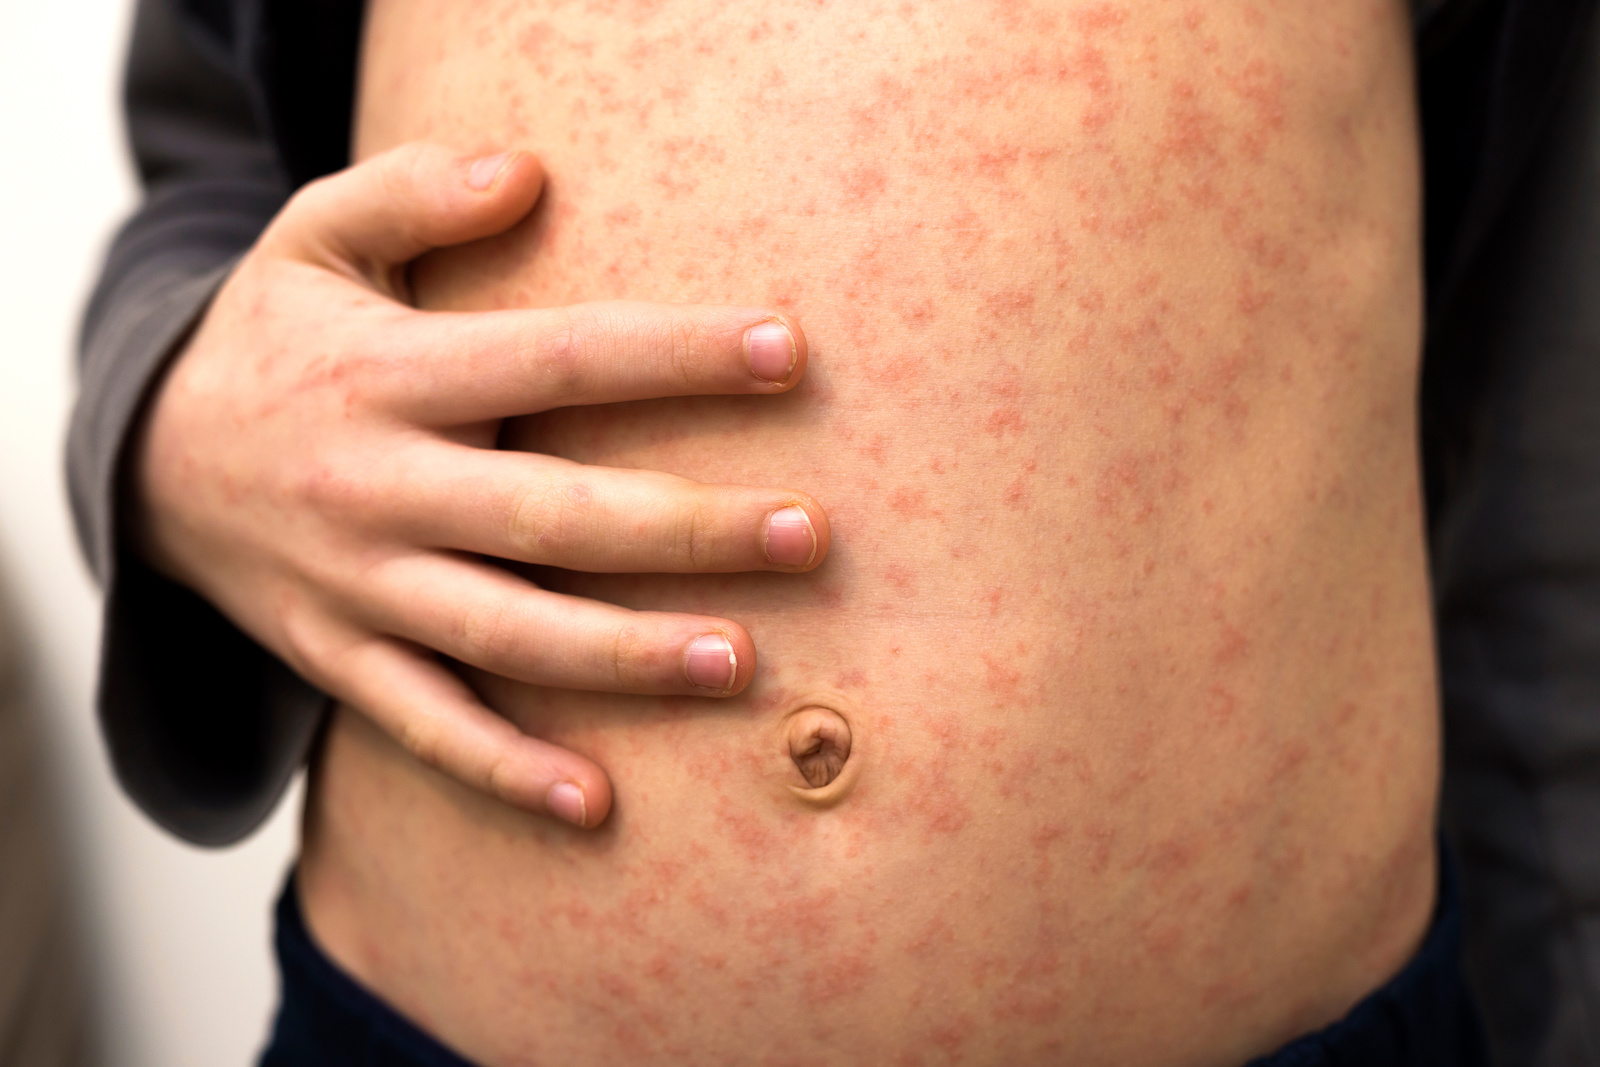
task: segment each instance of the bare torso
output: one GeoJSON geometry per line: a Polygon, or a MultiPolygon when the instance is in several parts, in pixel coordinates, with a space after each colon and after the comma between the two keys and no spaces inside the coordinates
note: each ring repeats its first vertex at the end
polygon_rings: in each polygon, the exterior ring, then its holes
{"type": "Polygon", "coordinates": [[[1331,1020],[1399,967],[1420,938],[1432,902],[1436,719],[1413,423],[1419,323],[1416,164],[1405,14],[1391,2],[851,3],[373,0],[364,59],[357,152],[423,136],[471,150],[526,146],[545,159],[551,186],[536,217],[510,236],[425,261],[414,282],[427,307],[539,306],[606,297],[777,305],[797,315],[811,345],[807,380],[787,397],[700,399],[567,411],[510,428],[507,442],[595,463],[661,469],[707,481],[798,486],[829,507],[834,550],[816,573],[715,578],[539,575],[548,584],[626,604],[722,614],[747,625],[761,653],[756,682],[732,701],[636,698],[544,691],[479,677],[484,695],[525,728],[595,757],[612,775],[618,800],[607,826],[587,834],[501,807],[426,770],[352,714],[338,716],[314,780],[300,884],[312,930],[341,964],[446,1041],[483,1063],[909,1063],[1234,1064],[1331,1020]],[[850,754],[833,784],[812,790],[791,757],[788,731],[822,707],[848,724],[850,754]]]}

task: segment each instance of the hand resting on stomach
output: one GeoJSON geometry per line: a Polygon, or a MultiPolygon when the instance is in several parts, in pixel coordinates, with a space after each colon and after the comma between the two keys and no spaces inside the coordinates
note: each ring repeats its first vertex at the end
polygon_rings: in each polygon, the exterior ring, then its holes
{"type": "Polygon", "coordinates": [[[429,257],[412,274],[418,302],[440,308],[543,306],[600,298],[772,304],[804,325],[808,376],[784,398],[698,398],[560,411],[509,426],[503,443],[595,464],[663,470],[704,481],[799,486],[826,505],[833,529],[830,557],[812,574],[703,577],[529,573],[540,584],[633,607],[703,612],[739,620],[760,650],[753,683],[733,699],[646,698],[544,690],[474,675],[487,700],[526,730],[593,757],[612,774],[615,810],[587,834],[497,804],[433,774],[351,714],[337,716],[313,779],[300,886],[312,930],[343,966],[444,1040],[485,1065],[556,1062],[1231,1064],[1332,1020],[1400,967],[1421,936],[1433,898],[1437,726],[1414,434],[1419,317],[1417,162],[1405,16],[1400,4],[1349,0],[1313,5],[1119,3],[786,5],[760,0],[633,5],[376,0],[369,13],[358,117],[359,155],[420,136],[470,151],[519,146],[539,153],[551,177],[541,207],[511,235],[429,257]]]}

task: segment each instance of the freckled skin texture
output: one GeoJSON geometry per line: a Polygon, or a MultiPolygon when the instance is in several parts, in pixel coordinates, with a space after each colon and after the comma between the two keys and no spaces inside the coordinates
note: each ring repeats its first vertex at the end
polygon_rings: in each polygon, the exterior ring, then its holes
{"type": "Polygon", "coordinates": [[[533,575],[544,584],[633,606],[717,613],[746,624],[760,649],[756,682],[734,700],[631,698],[549,691],[475,677],[486,698],[527,730],[594,757],[613,774],[617,806],[604,828],[588,834],[510,810],[426,770],[351,713],[337,716],[314,776],[300,877],[312,930],[343,966],[444,1040],[481,1063],[1234,1065],[1337,1017],[1405,963],[1432,908],[1437,736],[1413,421],[1419,333],[1418,187],[1407,26],[1398,0],[996,3],[373,0],[364,49],[357,154],[422,136],[468,150],[526,147],[545,160],[550,187],[535,216],[511,234],[420,262],[412,280],[425,307],[540,307],[598,298],[773,304],[797,316],[811,346],[806,380],[784,397],[689,399],[560,412],[508,428],[506,445],[719,482],[797,485],[828,506],[834,547],[814,574],[707,577],[533,575]],[[821,706],[848,723],[850,756],[818,802],[791,757],[791,716],[821,706]]]}

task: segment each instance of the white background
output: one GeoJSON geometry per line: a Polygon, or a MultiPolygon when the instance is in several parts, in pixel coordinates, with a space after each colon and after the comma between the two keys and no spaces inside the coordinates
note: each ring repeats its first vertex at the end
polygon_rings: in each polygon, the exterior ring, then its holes
{"type": "Polygon", "coordinates": [[[31,662],[88,942],[107,1067],[240,1067],[251,1062],[266,1034],[275,991],[269,956],[269,908],[293,849],[295,802],[285,805],[267,828],[241,847],[219,852],[194,850],[155,830],[123,797],[113,782],[95,727],[91,705],[98,622],[98,600],[73,543],[61,472],[64,429],[72,394],[71,353],[77,320],[106,240],[136,195],[121,132],[117,99],[131,0],[0,0],[0,580],[10,588],[31,662]]]}

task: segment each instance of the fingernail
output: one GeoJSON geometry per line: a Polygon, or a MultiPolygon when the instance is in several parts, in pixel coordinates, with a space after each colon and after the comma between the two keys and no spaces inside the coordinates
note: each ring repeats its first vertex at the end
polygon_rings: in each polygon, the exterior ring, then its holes
{"type": "Polygon", "coordinates": [[[470,188],[481,191],[489,189],[513,153],[504,152],[475,160],[470,169],[467,181],[470,188]]]}
{"type": "Polygon", "coordinates": [[[817,546],[815,532],[806,512],[801,507],[791,506],[773,512],[768,518],[764,538],[764,548],[768,560],[776,565],[801,566],[809,564],[814,558],[817,546]]]}
{"type": "Polygon", "coordinates": [[[797,351],[793,336],[783,324],[769,321],[755,325],[747,331],[745,338],[750,367],[753,374],[764,381],[779,383],[787,382],[792,374],[797,358],[797,351]]]}
{"type": "Polygon", "coordinates": [[[584,795],[580,787],[570,782],[561,782],[551,787],[547,794],[546,802],[548,810],[557,816],[579,827],[584,827],[586,820],[586,803],[584,795]]]}
{"type": "Polygon", "coordinates": [[[686,675],[692,685],[721,692],[729,690],[733,684],[737,669],[737,660],[730,641],[721,634],[709,634],[697,638],[688,645],[686,675]]]}

